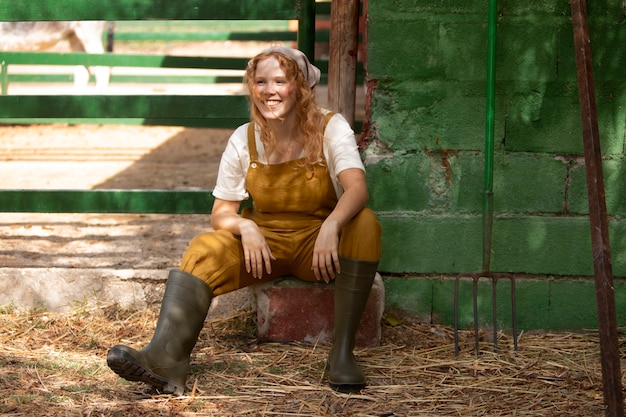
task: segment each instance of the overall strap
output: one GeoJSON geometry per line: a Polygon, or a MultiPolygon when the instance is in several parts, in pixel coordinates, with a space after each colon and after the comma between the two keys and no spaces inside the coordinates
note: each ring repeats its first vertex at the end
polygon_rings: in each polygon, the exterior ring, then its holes
{"type": "Polygon", "coordinates": [[[258,155],[256,145],[255,131],[254,126],[254,122],[250,122],[248,126],[247,133],[248,145],[249,149],[250,159],[252,161],[257,161],[258,159],[258,155]]]}
{"type": "Polygon", "coordinates": [[[324,126],[326,129],[326,127],[330,120],[335,114],[335,112],[330,112],[325,115],[325,121],[324,126]]]}
{"type": "MultiPolygon", "coordinates": [[[[324,118],[324,134],[330,120],[335,114],[335,112],[330,112],[326,114],[324,118]]],[[[324,158],[324,156],[322,153],[322,158],[324,158]]],[[[321,145],[324,145],[324,141],[323,144],[321,145]]]]}

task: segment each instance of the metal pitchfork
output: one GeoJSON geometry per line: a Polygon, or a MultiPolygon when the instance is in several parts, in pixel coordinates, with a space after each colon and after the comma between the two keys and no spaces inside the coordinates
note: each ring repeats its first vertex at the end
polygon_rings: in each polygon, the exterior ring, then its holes
{"type": "MultiPolygon", "coordinates": [[[[497,324],[496,301],[496,292],[497,282],[499,278],[508,278],[511,282],[511,296],[514,349],[516,352],[518,347],[517,340],[516,306],[515,283],[515,278],[510,275],[487,273],[468,274],[473,280],[473,303],[474,323],[475,349],[477,356],[479,353],[478,312],[477,293],[478,283],[481,278],[491,279],[492,283],[492,310],[493,340],[494,350],[497,349],[497,324]]],[[[455,280],[454,297],[454,331],[455,353],[457,357],[459,355],[458,318],[458,311],[459,307],[458,303],[459,283],[463,275],[458,275],[455,280]]]]}

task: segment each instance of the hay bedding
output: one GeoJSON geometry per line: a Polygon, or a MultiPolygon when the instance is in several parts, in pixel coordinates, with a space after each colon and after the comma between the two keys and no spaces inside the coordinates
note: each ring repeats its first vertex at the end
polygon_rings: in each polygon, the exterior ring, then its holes
{"type": "Polygon", "coordinates": [[[338,394],[327,387],[323,373],[328,347],[302,344],[259,343],[255,338],[254,313],[241,312],[231,318],[207,322],[193,355],[187,396],[176,398],[152,392],[145,386],[120,379],[105,366],[107,348],[120,341],[140,348],[149,341],[158,312],[157,307],[142,311],[130,311],[109,306],[97,309],[77,308],[71,314],[3,311],[0,316],[0,416],[309,416],[598,416],[603,414],[598,338],[595,332],[567,333],[526,333],[521,336],[519,352],[511,352],[511,337],[501,334],[498,353],[492,352],[492,344],[484,341],[482,355],[475,357],[473,332],[461,332],[462,353],[455,358],[452,332],[449,328],[418,323],[406,323],[393,327],[385,323],[383,344],[378,348],[357,351],[368,378],[369,386],[358,394],[338,394]]]}

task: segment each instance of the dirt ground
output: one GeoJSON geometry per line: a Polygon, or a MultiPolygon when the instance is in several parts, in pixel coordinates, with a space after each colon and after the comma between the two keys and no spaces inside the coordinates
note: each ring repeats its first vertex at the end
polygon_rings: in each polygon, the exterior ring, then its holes
{"type": "Polygon", "coordinates": [[[81,189],[209,189],[214,186],[219,160],[231,130],[225,129],[205,129],[173,127],[100,125],[55,125],[11,126],[0,126],[0,184],[1,188],[81,189]]]}
{"type": "Polygon", "coordinates": [[[461,331],[461,355],[455,357],[452,331],[446,327],[406,321],[392,326],[387,320],[383,325],[383,341],[380,347],[356,350],[358,357],[368,379],[368,386],[358,393],[344,394],[330,390],[325,381],[324,368],[329,349],[326,345],[290,343],[261,343],[256,339],[254,314],[243,312],[220,321],[207,321],[192,355],[186,395],[179,397],[164,396],[139,383],[130,383],[119,378],[105,366],[106,351],[114,344],[121,342],[140,349],[149,342],[158,313],[156,308],[138,311],[121,309],[111,304],[97,309],[79,308],[69,314],[58,314],[40,310],[23,313],[2,309],[0,316],[0,416],[78,417],[169,416],[310,416],[376,416],[380,417],[409,416],[568,416],[586,417],[603,415],[598,339],[594,332],[523,334],[518,352],[512,350],[510,337],[500,334],[498,351],[493,352],[489,342],[483,342],[480,356],[473,353],[473,334],[461,331]]]}

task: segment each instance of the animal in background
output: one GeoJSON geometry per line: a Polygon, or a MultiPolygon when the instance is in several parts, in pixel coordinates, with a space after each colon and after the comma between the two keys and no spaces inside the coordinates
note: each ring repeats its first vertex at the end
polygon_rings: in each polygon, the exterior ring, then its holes
{"type": "MultiPolygon", "coordinates": [[[[102,40],[104,31],[107,24],[105,21],[48,21],[42,22],[37,21],[33,22],[0,22],[0,51],[44,51],[53,47],[64,39],[68,40],[71,50],[75,52],[98,53],[104,53],[105,49],[102,40]]],[[[97,66],[93,69],[96,79],[96,86],[99,91],[104,91],[109,84],[110,68],[97,66]]],[[[83,66],[76,66],[74,73],[74,86],[78,89],[85,89],[89,81],[90,70],[83,66]]]]}

